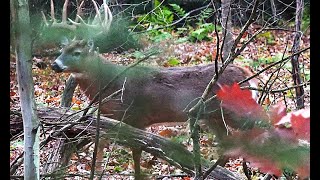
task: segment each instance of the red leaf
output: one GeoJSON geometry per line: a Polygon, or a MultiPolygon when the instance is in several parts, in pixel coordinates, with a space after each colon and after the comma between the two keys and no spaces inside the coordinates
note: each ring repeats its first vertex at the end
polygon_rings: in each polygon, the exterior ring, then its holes
{"type": "Polygon", "coordinates": [[[283,126],[279,127],[276,127],[274,132],[280,137],[282,138],[280,139],[287,140],[289,142],[298,142],[297,138],[296,140],[296,135],[295,135],[293,130],[291,129],[293,128],[287,128],[283,126]]]}
{"type": "Polygon", "coordinates": [[[223,140],[221,145],[226,150],[225,153],[228,156],[238,157],[241,156],[248,160],[254,166],[259,167],[261,171],[271,173],[277,175],[281,175],[281,168],[289,166],[298,172],[300,176],[307,177],[310,173],[308,166],[309,158],[307,150],[301,154],[298,154],[291,150],[299,148],[300,144],[299,139],[310,140],[310,114],[309,110],[301,110],[287,114],[285,106],[281,104],[274,106],[267,114],[264,110],[251,96],[251,92],[248,90],[241,90],[238,84],[235,83],[231,86],[222,86],[220,90],[217,92],[217,96],[221,101],[222,106],[230,111],[234,112],[238,116],[253,120],[271,120],[272,125],[268,128],[257,127],[249,130],[234,132],[232,136],[227,137],[223,140]],[[294,161],[290,159],[282,161],[283,153],[292,153],[296,156],[294,161]]]}
{"type": "Polygon", "coordinates": [[[47,103],[56,102],[60,100],[60,98],[58,97],[52,97],[48,98],[44,101],[47,103]]]}
{"type": "Polygon", "coordinates": [[[161,130],[159,133],[160,136],[167,137],[171,137],[176,135],[178,134],[171,129],[163,129],[165,130],[161,130]]]}
{"type": "Polygon", "coordinates": [[[289,113],[285,116],[280,119],[275,125],[276,126],[279,128],[287,127],[284,125],[286,124],[291,123],[291,129],[295,134],[298,137],[296,138],[304,139],[310,141],[310,109],[302,109],[297,111],[289,113]]]}
{"type": "Polygon", "coordinates": [[[248,157],[245,158],[250,162],[253,167],[257,167],[263,172],[273,174],[277,176],[280,176],[282,173],[281,169],[276,165],[275,166],[275,162],[265,158],[260,158],[248,156],[248,157]]]}
{"type": "Polygon", "coordinates": [[[242,157],[248,161],[252,167],[258,167],[260,170],[261,171],[265,173],[269,173],[273,174],[277,176],[280,176],[282,171],[281,170],[275,163],[275,162],[271,160],[264,157],[258,157],[254,155],[247,154],[242,148],[237,148],[239,149],[233,149],[225,153],[225,155],[227,155],[230,157],[242,157]]]}
{"type": "Polygon", "coordinates": [[[13,91],[10,91],[10,96],[15,96],[17,94],[13,91]]]}
{"type": "Polygon", "coordinates": [[[292,113],[291,120],[291,122],[293,130],[296,134],[298,138],[304,139],[310,141],[310,111],[307,109],[302,109],[296,112],[292,113]]]}
{"type": "Polygon", "coordinates": [[[246,38],[248,36],[248,32],[246,30],[242,36],[242,38],[246,38]]]}
{"type": "Polygon", "coordinates": [[[310,176],[310,162],[308,162],[302,165],[298,168],[296,169],[296,173],[297,172],[299,177],[302,179],[304,179],[310,176]]]}
{"type": "Polygon", "coordinates": [[[272,106],[269,112],[270,119],[272,120],[272,124],[274,125],[280,121],[284,116],[286,116],[287,112],[286,114],[286,109],[285,105],[281,102],[278,102],[277,105],[272,106]]]}
{"type": "Polygon", "coordinates": [[[245,117],[256,120],[257,119],[267,119],[266,113],[265,113],[263,109],[252,97],[252,93],[251,91],[246,89],[242,90],[238,84],[234,83],[232,86],[224,85],[221,88],[217,93],[217,97],[222,101],[222,106],[242,117],[245,117]]]}

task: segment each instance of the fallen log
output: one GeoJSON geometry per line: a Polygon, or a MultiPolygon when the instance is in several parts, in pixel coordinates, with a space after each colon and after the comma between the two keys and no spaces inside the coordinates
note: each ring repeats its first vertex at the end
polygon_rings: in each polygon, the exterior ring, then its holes
{"type": "MultiPolygon", "coordinates": [[[[193,166],[194,168],[193,154],[186,149],[183,145],[169,140],[165,138],[136,128],[116,120],[101,116],[100,121],[100,132],[101,138],[107,138],[116,141],[116,143],[129,147],[140,147],[145,151],[154,155],[155,156],[164,160],[192,176],[194,175],[193,166]]],[[[59,130],[64,132],[66,134],[78,133],[80,132],[84,134],[94,136],[96,129],[95,130],[96,122],[96,118],[92,116],[83,117],[78,113],[69,110],[67,111],[61,108],[38,108],[38,116],[43,124],[50,125],[64,126],[59,130]]],[[[218,165],[210,174],[208,178],[213,179],[246,179],[243,175],[230,171],[218,165]]],[[[59,131],[52,133],[50,136],[59,137],[59,131]]]]}

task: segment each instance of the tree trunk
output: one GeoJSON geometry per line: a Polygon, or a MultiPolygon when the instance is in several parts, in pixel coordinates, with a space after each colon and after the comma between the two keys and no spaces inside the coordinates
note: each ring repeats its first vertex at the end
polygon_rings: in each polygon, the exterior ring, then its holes
{"type": "MultiPolygon", "coordinates": [[[[302,35],[301,28],[301,24],[303,12],[303,8],[304,2],[303,0],[296,0],[296,8],[295,27],[295,35],[293,44],[292,49],[292,53],[296,53],[299,50],[301,37],[302,35]]],[[[292,70],[292,77],[295,85],[299,85],[301,84],[301,80],[299,64],[299,54],[296,55],[291,58],[292,70]]],[[[298,86],[295,88],[296,96],[296,103],[297,109],[300,109],[304,108],[304,91],[303,86],[298,86]]]]}
{"type": "Polygon", "coordinates": [[[61,102],[60,106],[63,107],[70,107],[72,102],[72,99],[75,89],[77,86],[78,85],[73,77],[70,75],[66,83],[65,88],[63,92],[62,99],[61,97],[61,102]]]}
{"type": "Polygon", "coordinates": [[[275,2],[274,0],[270,0],[271,9],[272,13],[272,21],[273,19],[272,25],[276,25],[277,19],[277,12],[275,2]]]}
{"type": "Polygon", "coordinates": [[[223,31],[224,39],[223,38],[224,43],[222,49],[222,56],[224,62],[228,57],[232,48],[233,44],[234,44],[234,40],[233,40],[231,28],[232,28],[231,15],[231,9],[230,4],[231,6],[231,0],[221,0],[221,8],[222,10],[221,15],[222,21],[221,23],[223,31]]]}
{"type": "Polygon", "coordinates": [[[34,96],[34,90],[32,74],[31,46],[31,32],[29,12],[28,1],[26,0],[14,0],[9,2],[12,3],[13,11],[10,13],[13,13],[12,17],[16,17],[16,22],[14,22],[14,34],[16,42],[15,43],[15,48],[17,60],[17,73],[18,87],[20,98],[20,102],[22,114],[24,129],[24,179],[29,180],[33,180],[40,179],[39,172],[39,121],[36,114],[36,106],[34,96]]]}
{"type": "MultiPolygon", "coordinates": [[[[65,139],[61,139],[59,148],[57,151],[59,155],[60,159],[59,158],[55,161],[58,163],[53,163],[48,166],[45,166],[44,171],[44,172],[49,173],[58,170],[60,174],[64,174],[64,169],[60,167],[65,167],[68,165],[71,155],[78,150],[77,147],[77,142],[71,142],[65,139]]],[[[70,75],[66,83],[61,100],[61,104],[60,105],[61,107],[70,108],[71,106],[73,96],[75,89],[78,85],[73,77],[70,75]]],[[[85,141],[86,143],[91,142],[89,141],[85,141]]],[[[55,159],[54,157],[51,158],[55,159]]]]}

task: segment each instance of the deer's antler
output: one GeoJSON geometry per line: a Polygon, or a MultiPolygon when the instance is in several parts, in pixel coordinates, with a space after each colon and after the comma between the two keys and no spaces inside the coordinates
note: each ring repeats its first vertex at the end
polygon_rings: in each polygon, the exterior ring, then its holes
{"type": "Polygon", "coordinates": [[[76,30],[78,26],[84,26],[90,29],[100,30],[102,32],[100,33],[109,31],[113,17],[110,9],[108,5],[107,4],[106,0],[103,0],[103,5],[102,3],[104,14],[104,18],[102,18],[97,2],[93,0],[92,1],[95,8],[96,14],[93,21],[92,20],[92,24],[86,23],[81,16],[82,12],[82,7],[84,4],[84,0],[81,1],[80,5],[77,4],[77,12],[75,20],[68,18],[68,22],[67,19],[67,8],[69,1],[70,0],[65,0],[62,11],[62,19],[60,23],[58,23],[55,17],[54,5],[53,0],[51,0],[51,10],[50,15],[51,13],[52,24],[48,23],[46,17],[43,12],[41,12],[46,26],[56,28],[61,28],[68,29],[72,31],[76,30]]]}

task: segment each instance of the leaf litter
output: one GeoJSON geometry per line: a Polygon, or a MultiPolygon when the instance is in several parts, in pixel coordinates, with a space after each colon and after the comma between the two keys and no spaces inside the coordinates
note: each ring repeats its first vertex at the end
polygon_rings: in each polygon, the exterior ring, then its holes
{"type": "MultiPolygon", "coordinates": [[[[293,43],[292,33],[283,31],[271,31],[275,41],[269,44],[264,37],[257,38],[247,46],[241,55],[236,59],[234,63],[239,65],[248,67],[256,72],[267,66],[269,63],[280,60],[285,48],[288,44],[286,56],[290,54],[290,47],[293,43]]],[[[180,61],[173,66],[188,66],[196,64],[211,63],[215,56],[216,44],[216,37],[211,41],[204,41],[196,43],[185,42],[183,43],[175,43],[171,41],[160,42],[158,46],[164,48],[160,58],[154,58],[149,64],[167,67],[173,65],[167,62],[173,57],[180,61]]],[[[50,68],[50,64],[53,60],[52,56],[51,58],[37,58],[48,65],[42,69],[34,65],[32,69],[34,81],[36,103],[40,106],[58,107],[59,105],[64,86],[69,74],[58,74],[53,72],[50,68]]],[[[108,174],[113,174],[115,179],[131,179],[125,175],[133,173],[133,162],[130,149],[117,145],[113,145],[104,149],[106,157],[111,154],[106,167],[108,174]],[[122,148],[123,152],[113,150],[122,148]]],[[[187,149],[192,150],[192,146],[188,134],[187,124],[180,125],[152,126],[145,130],[180,142],[185,145],[187,149]]],[[[168,163],[149,154],[144,152],[142,155],[141,162],[143,172],[156,175],[168,175],[178,173],[182,171],[168,164],[168,163]]],[[[93,144],[88,149],[84,151],[76,157],[71,158],[71,164],[68,168],[68,173],[89,173],[93,150],[93,144]]],[[[15,68],[15,55],[10,54],[10,111],[20,111],[19,96],[15,68]]],[[[213,148],[216,144],[213,136],[207,133],[201,134],[201,154],[212,162],[218,158],[217,149],[213,148]]],[[[295,109],[294,96],[294,91],[289,91],[285,93],[275,93],[274,96],[269,96],[263,105],[275,104],[281,101],[286,101],[287,109],[291,110],[295,109]]],[[[293,85],[290,72],[290,61],[289,64],[280,70],[279,77],[272,86],[274,90],[286,88],[293,85]]],[[[119,54],[111,51],[111,53],[102,54],[107,58],[119,64],[127,65],[135,61],[134,56],[125,53],[119,54]]],[[[310,52],[306,51],[300,55],[299,60],[302,66],[303,78],[306,83],[310,70],[310,52]]],[[[73,99],[73,109],[79,110],[86,106],[88,99],[77,87],[73,99]]],[[[230,159],[224,167],[232,171],[243,173],[242,157],[230,159]]],[[[23,146],[17,145],[21,138],[11,142],[10,149],[10,163],[23,152],[23,146]]],[[[55,141],[53,141],[41,150],[40,155],[41,163],[45,164],[51,150],[57,146],[55,141]]],[[[264,176],[265,173],[261,172],[255,167],[250,167],[249,163],[249,168],[253,179],[264,176]]],[[[301,40],[300,48],[302,49],[310,46],[310,35],[304,35],[301,40]]],[[[310,107],[310,97],[309,84],[305,88],[305,106],[310,107]]],[[[268,78],[275,68],[271,68],[258,76],[265,82],[268,78]]],[[[23,166],[21,166],[16,174],[23,174],[23,166]]],[[[10,116],[10,124],[15,121],[16,117],[10,116]]],[[[240,31],[235,29],[235,34],[240,31]]]]}

